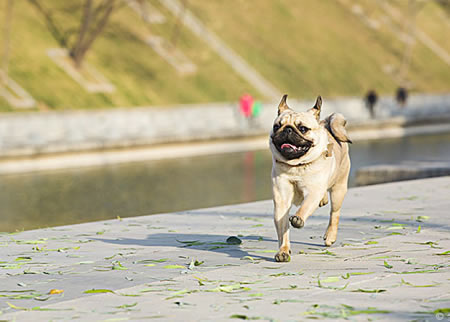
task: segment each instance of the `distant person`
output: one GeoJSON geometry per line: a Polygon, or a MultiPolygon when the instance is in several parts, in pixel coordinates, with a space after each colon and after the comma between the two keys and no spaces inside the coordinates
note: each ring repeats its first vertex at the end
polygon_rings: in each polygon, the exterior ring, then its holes
{"type": "Polygon", "coordinates": [[[378,96],[375,90],[369,90],[366,95],[365,97],[365,101],[366,105],[369,110],[370,114],[371,119],[375,118],[375,106],[378,100],[378,96]]]}
{"type": "Polygon", "coordinates": [[[399,87],[396,92],[396,100],[400,107],[403,108],[406,104],[408,96],[408,92],[406,88],[402,87],[399,87]]]}

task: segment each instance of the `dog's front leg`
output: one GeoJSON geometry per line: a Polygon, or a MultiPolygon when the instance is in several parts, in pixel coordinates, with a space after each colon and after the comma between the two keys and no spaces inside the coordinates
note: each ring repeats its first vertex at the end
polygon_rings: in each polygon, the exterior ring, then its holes
{"type": "Polygon", "coordinates": [[[318,190],[307,194],[301,206],[297,211],[295,215],[290,217],[289,219],[293,227],[298,228],[302,228],[304,225],[307,219],[318,207],[320,203],[323,198],[324,194],[322,190],[318,190]]]}
{"type": "Polygon", "coordinates": [[[294,187],[288,180],[281,178],[273,178],[272,181],[273,186],[274,208],[274,221],[277,233],[279,245],[279,252],[275,256],[275,260],[278,262],[290,262],[290,253],[291,255],[289,236],[289,213],[292,203],[294,195],[294,187]]]}

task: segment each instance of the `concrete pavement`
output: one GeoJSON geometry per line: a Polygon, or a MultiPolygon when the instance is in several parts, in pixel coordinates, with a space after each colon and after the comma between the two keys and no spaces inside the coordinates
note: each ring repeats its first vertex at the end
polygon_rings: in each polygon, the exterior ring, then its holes
{"type": "Polygon", "coordinates": [[[272,219],[272,201],[267,201],[174,213],[113,220],[0,235],[0,320],[15,321],[81,320],[85,321],[152,320],[173,321],[204,321],[238,319],[254,319],[280,321],[299,321],[307,318],[365,320],[447,320],[450,306],[449,282],[450,176],[350,189],[344,202],[337,244],[330,248],[323,247],[322,236],[327,226],[329,206],[317,210],[302,229],[291,231],[293,256],[290,263],[277,263],[272,260],[278,246],[272,219]],[[238,236],[243,244],[233,246],[225,241],[231,236],[238,236]]]}

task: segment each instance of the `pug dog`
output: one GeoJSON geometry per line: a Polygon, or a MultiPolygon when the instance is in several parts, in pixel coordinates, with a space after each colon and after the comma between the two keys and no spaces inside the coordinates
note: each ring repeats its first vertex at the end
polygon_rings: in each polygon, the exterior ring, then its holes
{"type": "Polygon", "coordinates": [[[270,137],[270,147],[272,154],[273,165],[272,170],[272,181],[274,208],[274,221],[278,237],[279,250],[275,257],[276,262],[290,262],[289,222],[294,228],[302,228],[308,218],[317,208],[326,205],[331,199],[331,207],[329,223],[324,236],[325,246],[331,246],[336,240],[341,207],[347,191],[347,185],[350,168],[350,163],[348,143],[352,143],[348,136],[345,127],[346,121],[342,114],[335,113],[320,121],[322,98],[318,97],[314,106],[305,112],[296,112],[287,105],[287,95],[283,95],[278,107],[278,115],[274,122],[270,137]],[[288,216],[293,204],[300,206],[294,216],[288,216]]]}

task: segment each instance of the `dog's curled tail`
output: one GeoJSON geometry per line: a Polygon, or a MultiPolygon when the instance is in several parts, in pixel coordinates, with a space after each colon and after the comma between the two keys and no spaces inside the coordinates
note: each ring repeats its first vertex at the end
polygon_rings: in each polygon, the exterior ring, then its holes
{"type": "Polygon", "coordinates": [[[333,113],[325,119],[325,127],[336,140],[340,145],[341,142],[352,143],[348,136],[345,126],[347,122],[343,115],[339,113],[333,113]]]}

